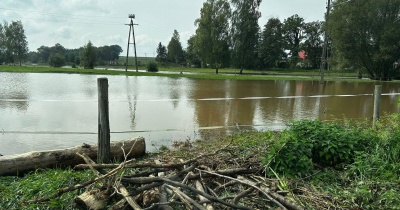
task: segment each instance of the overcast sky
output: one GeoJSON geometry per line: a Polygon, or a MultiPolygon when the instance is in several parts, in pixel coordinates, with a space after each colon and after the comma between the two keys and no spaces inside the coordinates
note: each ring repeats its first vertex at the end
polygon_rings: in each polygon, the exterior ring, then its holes
{"type": "MultiPolygon", "coordinates": [[[[124,25],[130,22],[128,14],[136,14],[135,23],[140,24],[135,29],[138,56],[155,56],[157,46],[159,42],[167,46],[175,28],[179,32],[182,44],[185,48],[188,38],[195,33],[194,21],[200,17],[200,10],[205,0],[0,0],[0,18],[8,22],[21,20],[23,24],[28,41],[30,51],[36,51],[41,45],[48,46],[54,46],[57,42],[69,49],[81,47],[90,40],[96,46],[111,45],[116,44],[121,46],[124,51],[122,55],[126,54],[129,26],[124,25]]],[[[326,0],[263,0],[260,9],[262,16],[259,21],[261,27],[272,17],[278,17],[282,21],[288,17],[297,14],[309,22],[323,19],[326,8],[326,0]]],[[[132,50],[129,55],[134,55],[132,50]]]]}

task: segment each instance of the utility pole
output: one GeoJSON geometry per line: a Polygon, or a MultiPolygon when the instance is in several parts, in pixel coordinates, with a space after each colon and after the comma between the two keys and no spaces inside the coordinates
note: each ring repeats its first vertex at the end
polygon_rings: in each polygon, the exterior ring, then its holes
{"type": "Polygon", "coordinates": [[[138,72],[137,56],[136,49],[135,35],[134,30],[134,25],[139,25],[133,23],[133,18],[134,20],[135,16],[134,14],[129,14],[129,18],[131,19],[130,24],[124,24],[130,26],[128,38],[127,54],[126,59],[126,72],[128,68],[129,49],[130,44],[132,44],[134,45],[135,61],[136,68],[136,72],[138,72]],[[132,30],[133,42],[133,43],[130,42],[130,38],[131,32],[132,30]]]}
{"type": "Polygon", "coordinates": [[[325,26],[324,39],[324,43],[323,52],[321,58],[321,78],[320,83],[323,84],[324,82],[324,72],[327,65],[328,53],[328,33],[327,35],[328,27],[328,22],[330,11],[331,0],[328,0],[327,9],[325,20],[325,26]]]}

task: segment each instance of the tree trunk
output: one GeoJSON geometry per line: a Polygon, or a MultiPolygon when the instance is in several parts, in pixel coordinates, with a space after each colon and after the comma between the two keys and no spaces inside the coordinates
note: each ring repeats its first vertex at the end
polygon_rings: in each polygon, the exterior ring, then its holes
{"type": "MultiPolygon", "coordinates": [[[[75,166],[73,165],[84,163],[83,159],[75,154],[78,153],[83,153],[87,155],[92,159],[96,159],[98,149],[97,145],[92,145],[84,144],[71,148],[58,150],[42,151],[35,151],[23,154],[4,156],[0,156],[0,175],[19,175],[32,170],[57,166],[65,167],[66,166],[75,166]]],[[[110,156],[112,160],[124,158],[124,153],[120,147],[123,147],[126,154],[133,148],[128,158],[144,155],[146,150],[145,141],[143,137],[139,137],[131,140],[111,142],[111,154],[110,156]]]]}

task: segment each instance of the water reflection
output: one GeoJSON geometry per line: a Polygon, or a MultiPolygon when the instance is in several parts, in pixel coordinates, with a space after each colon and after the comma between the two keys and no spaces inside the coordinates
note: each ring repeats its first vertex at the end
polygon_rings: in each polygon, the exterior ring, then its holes
{"type": "Polygon", "coordinates": [[[133,130],[135,130],[136,120],[135,122],[137,104],[138,96],[138,90],[137,83],[138,85],[137,77],[134,77],[133,79],[134,81],[132,86],[131,81],[130,83],[131,79],[128,77],[126,77],[126,86],[127,92],[126,92],[129,108],[129,115],[131,126],[129,127],[133,130]],[[133,98],[132,96],[133,94],[133,98]]]}
{"type": "MultiPolygon", "coordinates": [[[[202,130],[212,130],[218,128],[222,135],[246,128],[261,129],[282,129],[287,122],[304,118],[313,119],[330,120],[343,117],[357,119],[372,117],[374,83],[327,82],[321,86],[319,82],[301,81],[271,81],[197,80],[181,78],[107,76],[109,80],[110,122],[112,140],[126,139],[140,135],[146,138],[149,150],[153,151],[160,145],[169,145],[175,140],[207,138],[202,130]]],[[[88,75],[0,73],[0,130],[0,153],[5,154],[19,153],[48,148],[61,148],[83,143],[97,143],[97,78],[105,76],[88,75]]],[[[391,113],[400,111],[397,105],[400,84],[382,83],[383,91],[381,111],[391,113]]]]}
{"type": "Polygon", "coordinates": [[[27,76],[22,74],[6,74],[0,77],[0,84],[8,84],[6,85],[0,85],[0,107],[4,109],[17,109],[23,111],[27,110],[29,105],[28,101],[29,95],[27,76]]]}

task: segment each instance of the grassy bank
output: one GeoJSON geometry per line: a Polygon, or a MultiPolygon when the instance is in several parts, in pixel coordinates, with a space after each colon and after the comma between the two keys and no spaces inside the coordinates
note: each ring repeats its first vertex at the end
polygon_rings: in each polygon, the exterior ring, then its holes
{"type": "MultiPolygon", "coordinates": [[[[369,122],[359,123],[344,121],[333,123],[327,123],[305,120],[291,123],[286,130],[279,132],[261,132],[245,131],[228,136],[209,135],[209,139],[203,141],[176,143],[174,148],[160,147],[160,152],[148,158],[167,159],[174,157],[183,158],[190,158],[202,154],[210,153],[227,145],[227,149],[206,161],[207,166],[215,170],[230,166],[260,169],[257,175],[268,178],[270,186],[278,190],[287,192],[287,197],[308,209],[400,209],[400,203],[400,136],[400,115],[395,114],[382,119],[376,129],[372,129],[369,122]]],[[[24,201],[57,193],[58,189],[87,181],[94,177],[90,171],[78,171],[54,169],[52,170],[40,170],[31,173],[24,177],[0,177],[0,209],[73,209],[73,198],[80,194],[82,190],[67,193],[48,202],[42,204],[24,205],[24,201]]],[[[258,195],[252,199],[258,200],[258,195]]]]}
{"type": "MultiPolygon", "coordinates": [[[[179,78],[184,77],[184,78],[205,79],[228,80],[299,80],[320,81],[320,74],[318,70],[300,70],[278,69],[274,69],[267,71],[244,70],[243,74],[238,74],[240,70],[234,69],[220,69],[219,74],[215,74],[215,70],[211,69],[190,68],[172,67],[160,67],[160,72],[156,73],[146,72],[137,72],[132,69],[125,71],[124,69],[116,70],[110,70],[66,68],[57,68],[41,66],[10,66],[0,65],[0,72],[38,73],[55,73],[78,74],[116,75],[137,76],[159,76],[179,78]]],[[[354,73],[349,72],[345,73],[337,71],[330,71],[325,74],[325,81],[340,81],[363,82],[377,82],[369,79],[357,79],[354,73]]]]}

